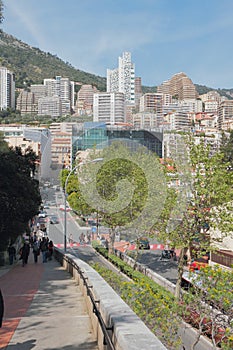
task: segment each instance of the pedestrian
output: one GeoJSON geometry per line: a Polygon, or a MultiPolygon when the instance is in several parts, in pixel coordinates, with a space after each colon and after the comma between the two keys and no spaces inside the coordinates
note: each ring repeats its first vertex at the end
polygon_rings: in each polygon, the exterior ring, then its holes
{"type": "Polygon", "coordinates": [[[14,259],[16,259],[16,250],[12,243],[11,243],[8,248],[9,262],[10,266],[11,264],[12,266],[14,259]]]}
{"type": "Polygon", "coordinates": [[[0,328],[2,327],[2,323],[4,312],[4,302],[2,292],[0,288],[0,328]]]}
{"type": "Polygon", "coordinates": [[[20,253],[22,261],[22,265],[23,267],[27,264],[28,260],[28,258],[30,251],[30,247],[28,243],[26,242],[24,242],[24,243],[21,249],[20,248],[20,253]]]}
{"type": "Polygon", "coordinates": [[[69,238],[69,242],[70,244],[73,243],[73,237],[72,233],[70,233],[69,238]]]}
{"type": "Polygon", "coordinates": [[[44,237],[42,237],[42,240],[40,245],[40,249],[42,253],[42,259],[43,263],[46,263],[47,262],[48,246],[48,242],[46,238],[44,237]]]}
{"type": "Polygon", "coordinates": [[[51,239],[48,244],[48,259],[51,260],[52,260],[53,250],[54,244],[53,246],[53,242],[51,239]]]}
{"type": "Polygon", "coordinates": [[[82,232],[79,238],[80,242],[80,244],[82,244],[86,241],[84,240],[85,236],[84,233],[82,232]]]}
{"type": "Polygon", "coordinates": [[[37,263],[38,261],[38,257],[40,254],[40,245],[38,241],[36,239],[33,243],[32,249],[33,249],[34,262],[37,263]]]}

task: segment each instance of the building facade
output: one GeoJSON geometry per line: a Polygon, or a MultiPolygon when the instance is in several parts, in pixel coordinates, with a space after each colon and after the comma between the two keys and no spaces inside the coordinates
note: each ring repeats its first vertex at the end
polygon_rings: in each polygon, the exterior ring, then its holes
{"type": "Polygon", "coordinates": [[[0,110],[4,110],[8,108],[15,109],[15,77],[14,73],[9,70],[5,67],[0,67],[0,110]]]}
{"type": "Polygon", "coordinates": [[[34,93],[26,91],[22,90],[24,91],[21,91],[17,99],[16,109],[20,111],[22,115],[23,114],[33,114],[37,113],[38,110],[37,103],[35,103],[35,97],[34,93]]]}
{"type": "Polygon", "coordinates": [[[218,109],[218,121],[219,129],[221,129],[232,124],[233,116],[233,100],[227,100],[222,102],[221,102],[218,109]]]}
{"type": "Polygon", "coordinates": [[[99,92],[95,86],[85,84],[81,86],[81,87],[77,94],[77,99],[75,109],[78,115],[92,115],[93,113],[93,97],[94,93],[98,93],[99,92]]]}
{"type": "Polygon", "coordinates": [[[149,131],[141,129],[137,131],[135,128],[125,125],[108,125],[107,123],[93,122],[87,122],[83,124],[83,129],[76,130],[73,134],[72,139],[72,145],[73,163],[80,152],[81,152],[93,149],[94,147],[97,149],[101,149],[108,146],[113,142],[117,140],[125,141],[129,147],[133,150],[137,150],[139,145],[144,146],[151,151],[156,153],[160,158],[163,157],[163,132],[159,131],[149,131]]]}
{"type": "Polygon", "coordinates": [[[105,122],[110,123],[112,124],[121,122],[125,122],[125,96],[123,93],[117,92],[103,92],[101,93],[95,93],[93,97],[93,121],[96,122],[105,122]]]}
{"type": "Polygon", "coordinates": [[[179,100],[195,100],[198,96],[195,86],[191,80],[185,73],[181,72],[176,74],[168,81],[163,82],[159,87],[158,85],[157,91],[158,93],[169,94],[178,99],[179,100]]]}
{"type": "Polygon", "coordinates": [[[135,104],[135,65],[131,61],[131,52],[124,52],[122,56],[118,60],[118,68],[112,70],[108,69],[107,72],[107,92],[119,92],[124,93],[125,97],[126,104],[135,104]]]}
{"type": "Polygon", "coordinates": [[[51,116],[56,118],[62,115],[62,106],[60,97],[56,96],[52,96],[50,97],[43,97],[38,99],[38,115],[41,116],[51,116]]]}
{"type": "Polygon", "coordinates": [[[9,146],[16,147],[20,147],[23,153],[29,146],[39,157],[39,161],[38,176],[39,180],[48,178],[50,176],[51,156],[51,134],[48,128],[29,127],[25,125],[0,125],[0,130],[3,134],[5,139],[9,146]]]}

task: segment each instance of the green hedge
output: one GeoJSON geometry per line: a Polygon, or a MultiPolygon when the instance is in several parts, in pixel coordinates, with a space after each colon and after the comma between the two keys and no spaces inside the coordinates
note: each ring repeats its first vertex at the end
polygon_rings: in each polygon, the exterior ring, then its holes
{"type": "Polygon", "coordinates": [[[114,272],[98,264],[94,264],[93,267],[119,295],[142,320],[148,327],[161,341],[168,349],[176,350],[180,349],[181,341],[180,337],[178,336],[178,332],[181,322],[181,318],[179,317],[180,311],[180,307],[174,300],[173,296],[163,291],[157,286],[153,286],[153,283],[149,283],[148,279],[141,277],[139,281],[126,281],[124,276],[114,272]]]}

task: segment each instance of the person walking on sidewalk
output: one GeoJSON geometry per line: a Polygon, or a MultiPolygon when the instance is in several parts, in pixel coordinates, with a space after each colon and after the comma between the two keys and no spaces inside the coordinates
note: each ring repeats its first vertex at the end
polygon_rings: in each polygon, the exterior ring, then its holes
{"type": "Polygon", "coordinates": [[[40,249],[42,253],[42,257],[43,263],[46,263],[47,262],[48,246],[48,242],[46,238],[44,237],[43,236],[42,241],[40,245],[40,249]]]}
{"type": "Polygon", "coordinates": [[[12,266],[14,259],[16,259],[16,250],[12,243],[11,243],[8,248],[9,262],[10,266],[11,264],[12,266]]]}
{"type": "Polygon", "coordinates": [[[37,263],[38,261],[38,257],[40,254],[40,249],[39,242],[36,240],[35,240],[32,247],[34,258],[34,262],[37,263]]]}
{"type": "Polygon", "coordinates": [[[0,288],[0,328],[2,327],[2,323],[4,312],[4,303],[3,296],[0,288]]]}
{"type": "Polygon", "coordinates": [[[29,243],[25,242],[24,242],[23,246],[20,250],[21,260],[22,258],[22,265],[23,267],[27,264],[30,251],[30,248],[29,243]]]}
{"type": "Polygon", "coordinates": [[[53,250],[54,245],[52,240],[50,240],[48,244],[48,259],[51,260],[52,260],[53,250]]]}

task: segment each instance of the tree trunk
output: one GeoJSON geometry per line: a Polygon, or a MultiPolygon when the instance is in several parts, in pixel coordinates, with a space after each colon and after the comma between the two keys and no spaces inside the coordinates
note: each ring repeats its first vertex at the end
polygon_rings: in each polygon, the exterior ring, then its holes
{"type": "Polygon", "coordinates": [[[133,270],[134,269],[135,271],[137,263],[139,254],[139,242],[137,238],[136,243],[136,250],[134,260],[133,270]]]}
{"type": "Polygon", "coordinates": [[[179,300],[181,295],[181,285],[182,277],[184,269],[184,256],[187,249],[186,248],[182,248],[180,253],[178,267],[178,278],[176,283],[175,296],[176,299],[179,300]]]}
{"type": "Polygon", "coordinates": [[[114,250],[115,236],[115,227],[113,228],[111,228],[109,238],[108,254],[110,255],[113,254],[114,250]]]}

